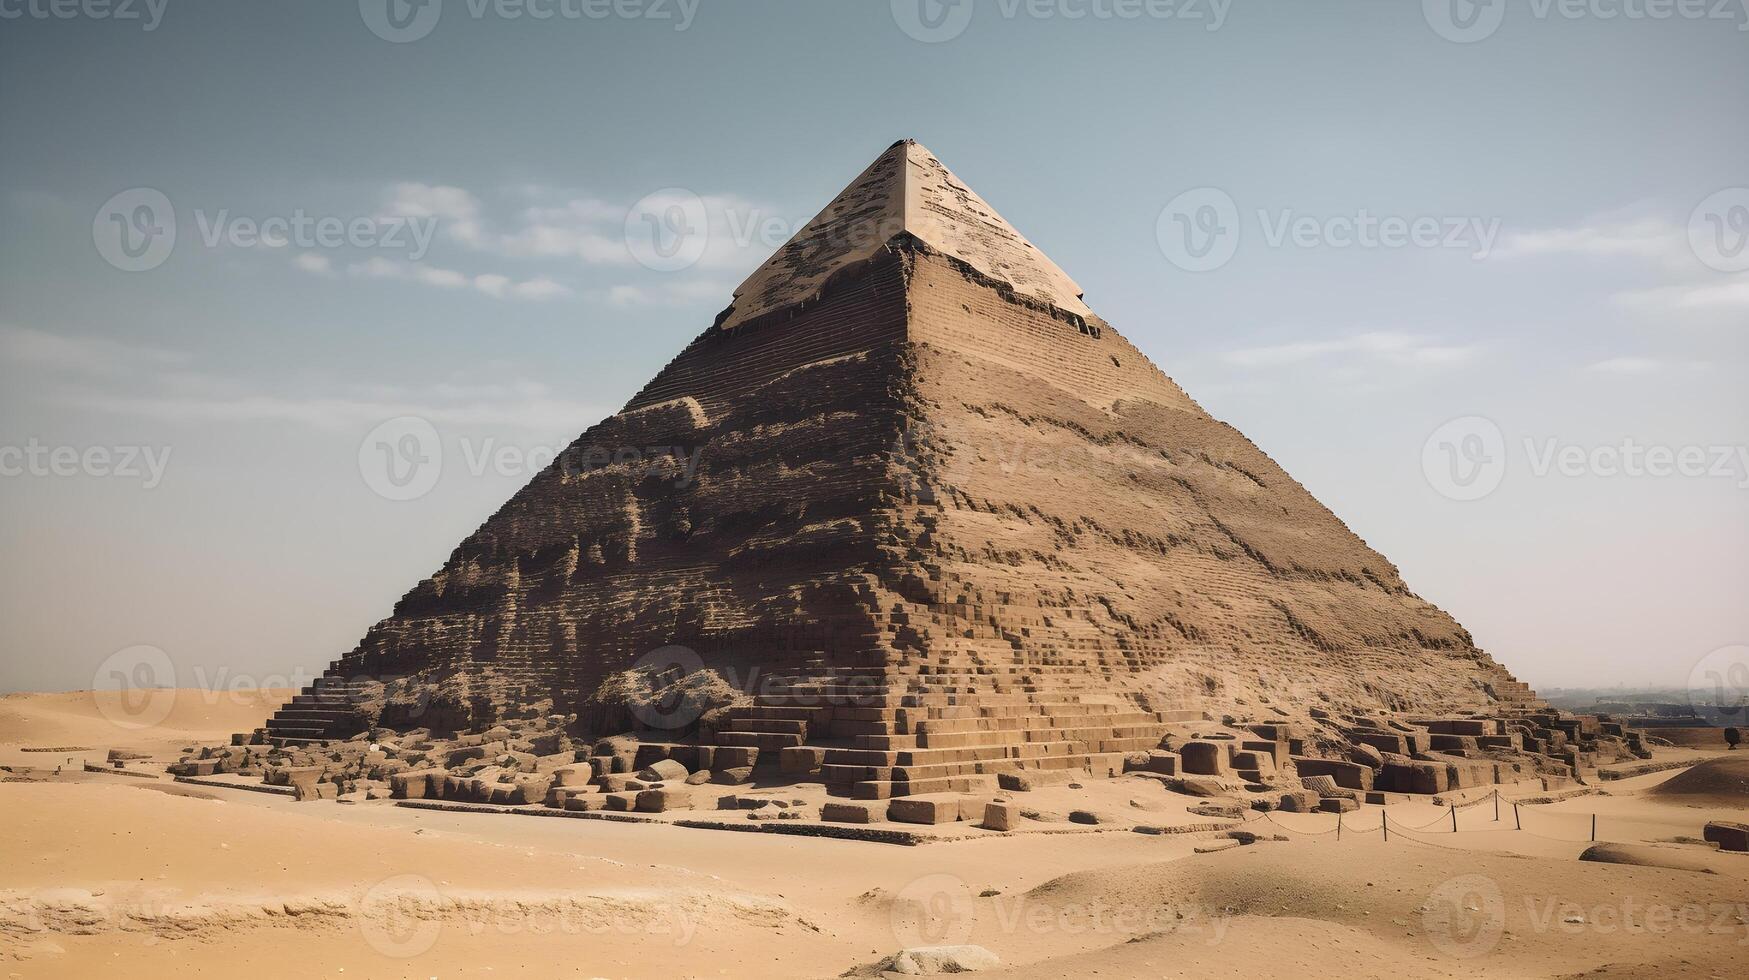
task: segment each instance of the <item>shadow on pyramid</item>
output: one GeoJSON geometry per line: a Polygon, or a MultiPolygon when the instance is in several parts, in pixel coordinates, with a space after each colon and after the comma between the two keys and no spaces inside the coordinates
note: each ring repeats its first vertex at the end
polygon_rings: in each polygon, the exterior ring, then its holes
{"type": "Polygon", "coordinates": [[[895,143],[737,290],[729,307],[617,414],[591,428],[464,542],[262,734],[283,745],[345,736],[377,727],[474,732],[529,713],[575,715],[571,731],[591,737],[620,733],[755,750],[765,760],[795,749],[836,789],[874,798],[944,789],[957,774],[1009,768],[1120,770],[1125,754],[1154,748],[1169,725],[1237,712],[1248,716],[1379,710],[1436,712],[1538,706],[1534,694],[1486,656],[1454,619],[1409,591],[1394,568],[1233,427],[1217,421],[1082,302],[1080,287],[919,144],[895,143]]]}

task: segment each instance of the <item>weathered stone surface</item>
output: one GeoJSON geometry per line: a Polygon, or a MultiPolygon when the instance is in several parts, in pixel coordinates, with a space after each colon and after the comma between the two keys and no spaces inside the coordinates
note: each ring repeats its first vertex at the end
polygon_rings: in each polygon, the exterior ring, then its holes
{"type": "Polygon", "coordinates": [[[957,822],[961,817],[961,797],[957,794],[930,794],[890,800],[887,809],[887,819],[896,822],[924,824],[939,824],[957,822]]]}
{"type": "Polygon", "coordinates": [[[1703,828],[1703,840],[1718,844],[1720,850],[1741,852],[1749,851],[1749,823],[1730,821],[1709,821],[1703,828]]]}
{"type": "Polygon", "coordinates": [[[1069,770],[1023,770],[998,773],[998,783],[1001,789],[1013,791],[1030,791],[1041,787],[1066,785],[1075,781],[1079,773],[1069,770]]]}
{"type": "Polygon", "coordinates": [[[831,822],[865,824],[884,819],[887,805],[883,803],[868,803],[833,801],[822,805],[820,812],[821,820],[831,822]]]}
{"type": "Polygon", "coordinates": [[[661,782],[671,780],[684,780],[689,774],[687,767],[672,759],[665,759],[653,763],[638,772],[638,779],[650,782],[661,782]]]}
{"type": "Polygon", "coordinates": [[[1021,809],[1017,804],[1001,802],[985,803],[982,825],[988,829],[1002,831],[1014,830],[1021,820],[1021,809]]]}
{"type": "Polygon", "coordinates": [[[1181,760],[1180,767],[1187,775],[1221,776],[1227,774],[1226,756],[1227,746],[1223,743],[1197,740],[1188,742],[1180,746],[1178,752],[1181,760]]]}

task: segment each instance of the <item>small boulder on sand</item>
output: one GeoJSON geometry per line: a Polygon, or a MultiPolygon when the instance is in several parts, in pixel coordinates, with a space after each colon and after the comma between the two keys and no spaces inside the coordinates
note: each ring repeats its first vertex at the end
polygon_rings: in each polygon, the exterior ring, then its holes
{"type": "Polygon", "coordinates": [[[952,946],[917,947],[906,949],[892,955],[877,965],[876,970],[904,975],[931,975],[989,970],[999,968],[1002,962],[996,955],[984,947],[973,945],[956,945],[952,946]]]}

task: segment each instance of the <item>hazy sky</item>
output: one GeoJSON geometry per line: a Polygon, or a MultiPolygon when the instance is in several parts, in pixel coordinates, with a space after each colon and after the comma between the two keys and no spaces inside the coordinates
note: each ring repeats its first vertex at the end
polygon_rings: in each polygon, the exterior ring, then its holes
{"type": "Polygon", "coordinates": [[[1540,686],[1685,681],[1709,653],[1749,642],[1749,247],[1749,14],[1732,3],[1244,2],[831,0],[430,2],[68,4],[0,0],[0,690],[90,687],[117,651],[162,648],[185,686],[318,674],[567,440],[620,405],[712,320],[738,281],[895,138],[917,137],[1083,285],[1087,301],[1212,412],[1242,429],[1523,679],[1540,686]],[[423,451],[435,433],[442,467],[388,472],[377,443],[423,451]],[[704,223],[705,236],[652,238],[647,220],[704,223]]]}

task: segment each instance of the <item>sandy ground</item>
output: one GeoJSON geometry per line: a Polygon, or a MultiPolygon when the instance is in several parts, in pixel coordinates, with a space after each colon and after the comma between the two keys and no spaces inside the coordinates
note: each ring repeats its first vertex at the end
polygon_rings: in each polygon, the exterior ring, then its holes
{"type": "MultiPolygon", "coordinates": [[[[1195,851],[1223,842],[1205,835],[1114,833],[1009,836],[911,847],[608,822],[414,811],[385,804],[294,803],[282,796],[53,769],[60,758],[21,748],[84,746],[95,761],[112,746],[172,756],[183,743],[218,740],[258,723],[279,694],[215,700],[187,691],[155,729],[118,728],[90,693],[0,698],[0,763],[41,781],[0,783],[0,965],[9,976],[344,977],[832,977],[907,946],[971,941],[993,950],[1005,966],[989,976],[1736,977],[1749,953],[1749,857],[1714,853],[1690,843],[1707,819],[1749,819],[1731,799],[1663,798],[1653,791],[1682,769],[1603,784],[1608,793],[1512,809],[1510,792],[1497,821],[1491,799],[1457,813],[1420,802],[1390,806],[1391,840],[1381,839],[1379,806],[1346,815],[1340,841],[1331,814],[1277,814],[1246,826],[1274,838],[1209,854],[1195,851]],[[1714,872],[1581,861],[1596,813],[1599,840],[1647,844],[1714,872]]],[[[1088,786],[1106,806],[1127,796],[1168,815],[1196,802],[1141,781],[1088,786]]]]}

